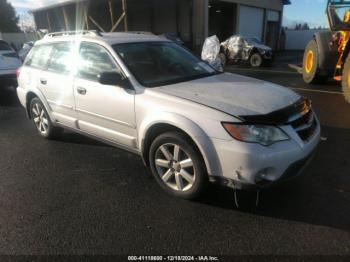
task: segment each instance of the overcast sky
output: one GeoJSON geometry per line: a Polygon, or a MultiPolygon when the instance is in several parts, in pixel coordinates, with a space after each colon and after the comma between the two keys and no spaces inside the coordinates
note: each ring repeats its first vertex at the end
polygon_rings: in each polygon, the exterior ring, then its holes
{"type": "MultiPolygon", "coordinates": [[[[296,23],[305,22],[309,23],[309,25],[313,27],[318,26],[326,26],[327,22],[325,18],[326,0],[291,0],[292,4],[285,7],[284,14],[284,26],[290,26],[296,23]]],[[[44,5],[52,4],[60,2],[64,2],[68,0],[7,0],[11,2],[21,16],[25,13],[30,9],[34,9],[40,7],[44,5]]]]}

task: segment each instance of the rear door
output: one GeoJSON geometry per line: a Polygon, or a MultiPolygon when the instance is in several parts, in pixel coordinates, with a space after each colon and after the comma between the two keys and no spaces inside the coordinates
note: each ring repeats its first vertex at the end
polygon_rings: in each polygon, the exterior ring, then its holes
{"type": "Polygon", "coordinates": [[[76,117],[74,96],[73,89],[76,60],[75,49],[75,45],[70,42],[61,42],[57,43],[51,44],[51,53],[50,58],[47,64],[47,68],[40,73],[39,86],[53,112],[55,119],[59,122],[69,127],[76,127],[76,123],[77,117],[76,117]]]}
{"type": "MultiPolygon", "coordinates": [[[[43,70],[45,70],[52,50],[52,45],[43,44],[39,45],[36,45],[31,51],[27,57],[21,70],[20,76],[18,80],[20,87],[25,88],[29,90],[35,90],[39,89],[40,76],[41,76],[43,70]]],[[[43,96],[43,91],[39,90],[43,96]]]]}
{"type": "Polygon", "coordinates": [[[111,141],[130,148],[136,148],[136,130],[134,104],[135,94],[134,90],[128,90],[116,85],[103,85],[98,82],[98,75],[102,73],[111,72],[115,72],[123,74],[120,68],[108,50],[102,46],[94,43],[88,43],[82,42],[80,49],[79,60],[76,81],[75,79],[74,90],[76,102],[76,109],[78,113],[78,124],[80,129],[91,134],[111,141]]]}

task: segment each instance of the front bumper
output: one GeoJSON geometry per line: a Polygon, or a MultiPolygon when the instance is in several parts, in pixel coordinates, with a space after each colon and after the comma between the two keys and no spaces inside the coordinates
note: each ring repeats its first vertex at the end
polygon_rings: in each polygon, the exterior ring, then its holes
{"type": "Polygon", "coordinates": [[[222,174],[217,176],[210,177],[211,181],[239,189],[262,188],[271,186],[294,177],[300,174],[304,168],[310,161],[320,140],[320,126],[318,122],[315,132],[308,142],[303,142],[298,136],[292,128],[287,126],[283,127],[284,131],[290,135],[290,140],[276,143],[268,147],[257,144],[246,143],[234,140],[229,141],[217,139],[212,139],[218,155],[221,166],[222,174]]]}
{"type": "Polygon", "coordinates": [[[263,54],[262,55],[265,60],[273,60],[274,56],[272,52],[273,51],[269,52],[271,51],[267,52],[263,54]]]}

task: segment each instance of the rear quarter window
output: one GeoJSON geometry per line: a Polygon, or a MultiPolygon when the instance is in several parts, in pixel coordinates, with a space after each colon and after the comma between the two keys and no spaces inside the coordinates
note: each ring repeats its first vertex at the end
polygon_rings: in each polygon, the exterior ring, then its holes
{"type": "Polygon", "coordinates": [[[24,64],[25,66],[29,66],[37,68],[42,69],[46,68],[46,66],[49,60],[52,49],[53,48],[52,45],[38,45],[33,48],[27,57],[27,58],[24,64]]]}

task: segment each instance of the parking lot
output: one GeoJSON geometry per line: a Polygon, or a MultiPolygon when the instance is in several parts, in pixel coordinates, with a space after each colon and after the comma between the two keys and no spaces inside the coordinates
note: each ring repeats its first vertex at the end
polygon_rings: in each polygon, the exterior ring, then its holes
{"type": "Polygon", "coordinates": [[[303,83],[301,76],[286,68],[257,69],[230,67],[226,70],[284,85],[311,99],[322,124],[322,140],[312,163],[305,171],[303,176],[279,187],[261,192],[260,207],[254,207],[254,193],[239,193],[241,209],[235,208],[232,190],[214,186],[209,189],[208,194],[196,201],[185,201],[173,198],[164,193],[144,167],[139,157],[78,135],[66,132],[58,141],[47,141],[38,136],[32,123],[26,119],[25,112],[20,106],[14,91],[10,88],[0,87],[0,250],[1,254],[52,254],[114,254],[137,255],[143,254],[210,255],[254,255],[258,254],[293,255],[350,255],[350,163],[349,159],[350,137],[350,105],[345,102],[338,84],[331,82],[324,85],[308,86],[303,83]]]}

